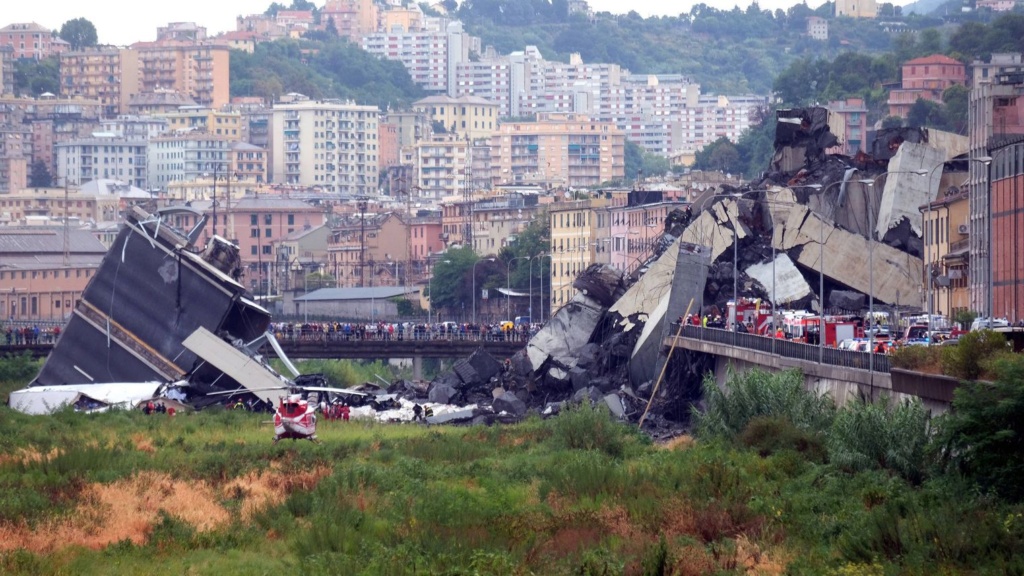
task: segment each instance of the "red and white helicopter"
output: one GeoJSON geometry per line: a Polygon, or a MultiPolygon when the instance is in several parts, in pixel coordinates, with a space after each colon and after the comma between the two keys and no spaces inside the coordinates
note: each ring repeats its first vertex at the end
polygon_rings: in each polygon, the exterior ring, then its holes
{"type": "Polygon", "coordinates": [[[292,385],[268,388],[246,388],[228,391],[211,393],[210,395],[218,395],[229,394],[234,395],[271,390],[288,390],[289,394],[279,397],[272,422],[274,426],[275,435],[273,439],[275,444],[282,439],[307,439],[319,444],[316,434],[317,412],[318,402],[312,402],[303,397],[303,392],[332,393],[338,395],[347,395],[366,396],[366,393],[355,390],[329,387],[292,385]]]}

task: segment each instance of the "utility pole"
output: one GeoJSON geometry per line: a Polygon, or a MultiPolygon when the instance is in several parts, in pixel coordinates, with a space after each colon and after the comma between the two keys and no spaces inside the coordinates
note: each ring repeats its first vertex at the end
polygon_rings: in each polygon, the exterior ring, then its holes
{"type": "Polygon", "coordinates": [[[360,213],[360,287],[364,287],[365,251],[365,214],[367,206],[367,202],[365,198],[359,198],[357,202],[357,207],[360,213]]]}

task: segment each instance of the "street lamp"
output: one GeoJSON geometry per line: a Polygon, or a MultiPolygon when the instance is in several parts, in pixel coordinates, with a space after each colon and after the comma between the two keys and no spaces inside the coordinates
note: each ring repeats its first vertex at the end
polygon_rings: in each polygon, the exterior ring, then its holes
{"type": "MultiPolygon", "coordinates": [[[[512,317],[510,311],[510,267],[512,263],[516,260],[521,259],[530,259],[530,256],[521,256],[517,257],[513,257],[507,264],[507,273],[506,277],[507,281],[506,297],[507,305],[507,319],[511,321],[512,317]]],[[[531,280],[532,283],[532,277],[531,280]]]]}
{"type": "Polygon", "coordinates": [[[985,249],[987,269],[986,279],[987,287],[985,296],[986,302],[986,309],[987,327],[992,329],[994,316],[993,303],[993,282],[994,276],[993,272],[992,249],[992,182],[991,165],[994,158],[991,156],[981,156],[971,158],[968,160],[982,163],[986,169],[986,183],[987,187],[986,210],[986,220],[985,224],[986,232],[986,238],[985,249]]]}
{"type": "Polygon", "coordinates": [[[480,262],[485,261],[493,262],[496,260],[493,258],[488,258],[479,260],[473,264],[472,269],[472,322],[475,326],[477,324],[476,311],[476,294],[475,287],[476,267],[480,262]]]}
{"type": "MultiPolygon", "coordinates": [[[[428,324],[430,323],[430,319],[433,312],[432,307],[433,300],[432,283],[434,276],[434,274],[432,270],[428,282],[428,324]]],[[[449,260],[443,260],[442,263],[446,263],[450,264],[452,262],[449,260]]]]}
{"type": "MultiPolygon", "coordinates": [[[[551,258],[551,253],[540,253],[530,258],[530,285],[529,289],[530,293],[529,314],[531,323],[535,322],[532,312],[532,265],[533,259],[542,259],[545,257],[551,258]]],[[[544,318],[544,299],[543,284],[544,274],[540,273],[540,293],[538,298],[540,309],[540,318],[544,318]]],[[[537,266],[541,265],[540,260],[537,266]]]]}

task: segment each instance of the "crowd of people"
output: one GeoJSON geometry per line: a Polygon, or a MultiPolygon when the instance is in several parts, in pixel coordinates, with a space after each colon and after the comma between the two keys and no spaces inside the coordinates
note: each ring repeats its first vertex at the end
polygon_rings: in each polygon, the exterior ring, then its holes
{"type": "Polygon", "coordinates": [[[536,327],[525,324],[516,326],[509,322],[476,324],[448,322],[437,323],[385,322],[357,323],[337,322],[275,323],[271,327],[278,341],[302,342],[345,341],[373,340],[378,341],[431,340],[526,341],[536,332],[536,327]]]}
{"type": "Polygon", "coordinates": [[[60,325],[42,326],[37,324],[29,325],[8,325],[3,327],[0,331],[3,335],[3,341],[6,346],[19,345],[51,344],[56,342],[60,335],[61,329],[60,325]]]}

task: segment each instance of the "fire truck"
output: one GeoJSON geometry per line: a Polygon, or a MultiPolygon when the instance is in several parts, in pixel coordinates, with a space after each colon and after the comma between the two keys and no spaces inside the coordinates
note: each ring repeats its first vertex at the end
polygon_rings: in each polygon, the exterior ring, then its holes
{"type": "MultiPolygon", "coordinates": [[[[806,342],[817,342],[817,335],[821,328],[821,316],[805,311],[789,311],[782,313],[782,328],[789,338],[795,341],[806,342]]],[[[858,328],[855,321],[849,318],[840,316],[824,316],[825,346],[835,347],[844,340],[858,337],[858,328]]],[[[862,331],[859,335],[863,336],[862,331]]]]}
{"type": "Polygon", "coordinates": [[[727,302],[728,316],[728,325],[731,329],[738,322],[748,327],[750,332],[762,335],[770,334],[772,323],[772,307],[770,302],[757,299],[740,298],[737,306],[734,301],[727,302]]]}

